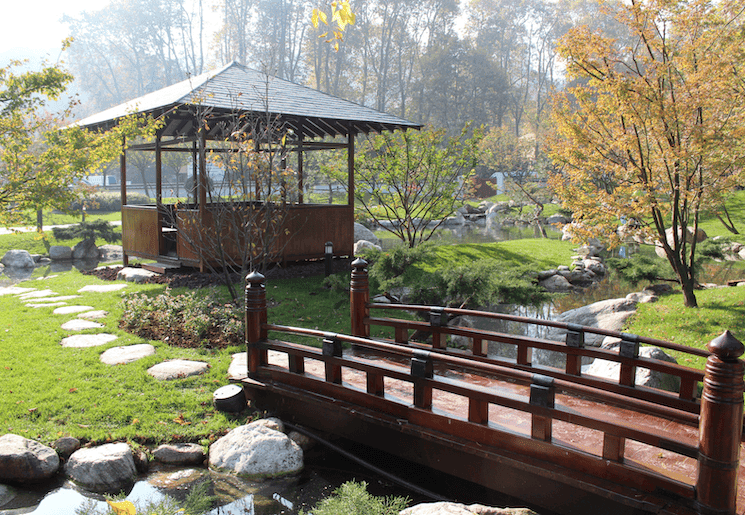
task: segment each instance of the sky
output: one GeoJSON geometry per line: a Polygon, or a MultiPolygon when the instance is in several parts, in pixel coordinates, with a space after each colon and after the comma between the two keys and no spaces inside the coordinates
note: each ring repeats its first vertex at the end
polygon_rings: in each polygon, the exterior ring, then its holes
{"type": "Polygon", "coordinates": [[[40,59],[45,56],[51,61],[56,61],[59,55],[62,41],[69,35],[67,25],[60,21],[63,15],[78,16],[81,12],[100,10],[108,4],[108,0],[35,0],[28,2],[23,0],[7,1],[3,1],[3,22],[0,28],[0,66],[5,66],[10,58],[23,58],[40,59]]]}

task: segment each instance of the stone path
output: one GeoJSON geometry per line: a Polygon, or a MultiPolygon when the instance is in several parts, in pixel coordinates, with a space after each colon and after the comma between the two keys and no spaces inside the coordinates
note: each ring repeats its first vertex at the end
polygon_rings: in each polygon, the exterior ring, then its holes
{"type": "MultiPolygon", "coordinates": [[[[106,318],[109,312],[86,305],[68,305],[68,302],[81,297],[81,295],[60,295],[50,289],[12,287],[0,287],[0,296],[13,295],[28,307],[36,309],[53,308],[52,315],[65,315],[76,314],[77,318],[62,323],[61,327],[64,331],[75,332],[105,329],[105,323],[94,321],[106,318]]],[[[206,362],[176,359],[164,361],[148,369],[148,374],[160,380],[173,380],[205,373],[211,366],[206,362]]],[[[128,364],[156,353],[155,347],[149,344],[135,344],[109,348],[100,355],[100,361],[108,365],[128,364]]],[[[118,336],[104,332],[74,334],[67,336],[60,341],[60,346],[68,348],[86,348],[106,345],[116,340],[118,336]]],[[[119,291],[127,287],[126,282],[102,285],[87,285],[77,290],[79,294],[90,292],[105,293],[119,291]]],[[[136,278],[127,276],[128,281],[138,282],[136,278]]]]}

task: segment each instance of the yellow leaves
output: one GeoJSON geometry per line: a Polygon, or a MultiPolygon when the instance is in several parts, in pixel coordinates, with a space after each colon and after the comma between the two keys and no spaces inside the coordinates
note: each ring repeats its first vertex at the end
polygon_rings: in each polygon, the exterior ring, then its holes
{"type": "Polygon", "coordinates": [[[136,515],[136,508],[130,501],[126,501],[114,502],[107,500],[106,502],[110,505],[115,515],[136,515]]]}
{"type": "MultiPolygon", "coordinates": [[[[324,41],[327,43],[333,43],[335,52],[339,50],[339,42],[343,40],[343,33],[348,25],[354,25],[356,21],[356,16],[352,10],[348,0],[331,2],[331,23],[336,26],[331,31],[332,36],[324,41]]],[[[318,8],[314,8],[311,17],[311,22],[316,29],[322,23],[328,26],[328,17],[326,13],[318,8]]],[[[318,36],[321,40],[330,36],[328,31],[318,36]]]]}

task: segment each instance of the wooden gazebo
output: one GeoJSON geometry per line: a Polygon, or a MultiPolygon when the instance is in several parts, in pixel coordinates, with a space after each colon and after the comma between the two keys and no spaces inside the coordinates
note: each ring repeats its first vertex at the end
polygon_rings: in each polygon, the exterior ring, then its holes
{"type": "MultiPolygon", "coordinates": [[[[207,155],[217,151],[228,151],[223,143],[235,135],[236,127],[269,136],[274,147],[281,146],[284,166],[286,156],[294,154],[296,166],[290,177],[297,181],[294,197],[281,199],[286,215],[283,222],[282,237],[286,240],[276,245],[280,252],[272,258],[276,261],[294,261],[321,258],[324,254],[324,242],[332,242],[335,256],[351,255],[353,250],[354,144],[356,134],[421,128],[418,124],[250,69],[234,62],[224,67],[178,83],[83,119],[77,124],[93,130],[106,130],[116,125],[119,120],[135,111],[161,119],[163,123],[153,140],[124,146],[129,149],[155,152],[155,205],[131,205],[127,203],[127,153],[123,153],[121,159],[122,235],[125,265],[131,257],[155,260],[165,266],[187,265],[204,269],[207,257],[194,245],[194,231],[214,232],[213,215],[217,206],[209,191],[207,155]],[[309,151],[331,149],[347,150],[347,202],[343,204],[311,204],[304,201],[304,154],[309,151]],[[163,200],[162,153],[169,152],[188,152],[191,156],[194,190],[192,202],[166,204],[163,200]],[[199,221],[199,228],[183,223],[186,218],[199,221]]],[[[257,206],[270,200],[257,197],[242,205],[257,206]]],[[[220,203],[232,202],[229,196],[221,198],[220,203]]],[[[231,234],[221,234],[222,238],[231,238],[231,234]]],[[[253,141],[258,151],[261,144],[253,141]]]]}

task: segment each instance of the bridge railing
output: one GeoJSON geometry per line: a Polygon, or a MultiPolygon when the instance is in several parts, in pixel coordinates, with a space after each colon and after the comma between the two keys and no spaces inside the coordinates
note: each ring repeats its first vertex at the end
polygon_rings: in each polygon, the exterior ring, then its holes
{"type": "MultiPolygon", "coordinates": [[[[350,295],[353,335],[343,335],[268,323],[264,279],[260,274],[250,274],[246,290],[246,334],[249,378],[279,383],[368,409],[389,418],[478,445],[507,451],[642,491],[665,491],[699,506],[700,513],[735,513],[740,442],[742,435],[743,362],[738,359],[745,351],[743,345],[728,333],[710,342],[706,376],[681,366],[661,366],[662,370],[690,383],[704,381],[700,405],[695,399],[695,388],[682,397],[652,390],[637,395],[632,373],[622,372],[618,384],[583,377],[579,366],[560,370],[532,367],[528,358],[508,363],[477,355],[456,355],[441,348],[407,344],[404,331],[414,330],[413,322],[371,318],[367,279],[364,262],[354,262],[350,295]],[[625,457],[626,442],[635,442],[697,461],[696,483],[686,482],[663,471],[639,467],[625,457]],[[556,439],[554,421],[601,433],[603,442],[593,455],[556,439]],[[661,420],[660,426],[641,424],[605,413],[601,407],[582,412],[565,403],[570,396],[623,407],[661,420]],[[436,373],[441,370],[468,370],[523,389],[517,393],[509,388],[485,387],[436,373]],[[498,410],[516,410],[529,418],[529,430],[524,435],[502,424],[498,410]],[[269,332],[313,336],[322,340],[321,349],[269,338],[269,332]],[[382,321],[397,328],[395,342],[368,338],[370,325],[382,321]],[[380,354],[399,357],[399,361],[366,359],[342,353],[343,343],[380,354]],[[447,395],[459,397],[467,406],[467,414],[445,413],[438,406],[438,399],[447,395]],[[666,429],[666,420],[689,427],[689,437],[666,429]],[[286,355],[286,366],[269,361],[269,350],[286,355]],[[351,384],[345,377],[356,374],[364,377],[363,388],[351,384]],[[306,372],[309,361],[321,366],[323,373],[319,376],[306,372]],[[399,399],[401,388],[393,388],[392,381],[407,385],[409,395],[399,399]],[[690,435],[698,427],[697,438],[690,435]]],[[[524,348],[563,349],[567,356],[587,355],[620,362],[622,367],[659,367],[647,360],[543,340],[513,339],[494,333],[468,330],[473,338],[489,341],[498,337],[524,348]]],[[[448,327],[429,324],[433,333],[447,334],[448,327]]]]}

